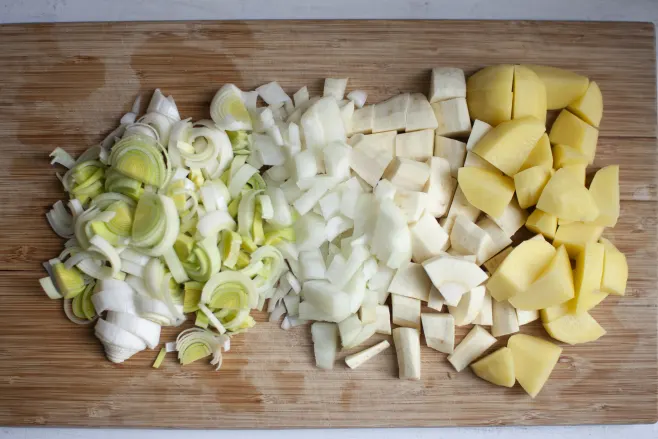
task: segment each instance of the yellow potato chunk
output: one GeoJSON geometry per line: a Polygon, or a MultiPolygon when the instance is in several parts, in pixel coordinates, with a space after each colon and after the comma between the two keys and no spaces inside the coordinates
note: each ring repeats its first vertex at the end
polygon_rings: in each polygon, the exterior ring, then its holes
{"type": "Polygon", "coordinates": [[[553,157],[549,137],[545,132],[540,138],[536,144],[521,168],[520,171],[536,166],[541,166],[549,169],[553,169],[553,157]]]}
{"type": "Polygon", "coordinates": [[[545,85],[547,97],[547,110],[562,109],[585,94],[587,90],[589,81],[587,77],[562,69],[553,67],[534,65],[527,65],[525,66],[535,72],[545,85]]]}
{"type": "Polygon", "coordinates": [[[477,376],[489,382],[499,386],[509,387],[513,387],[515,383],[514,362],[511,349],[504,347],[470,365],[471,368],[477,376]]]}
{"type": "Polygon", "coordinates": [[[599,243],[588,243],[582,252],[577,255],[576,262],[576,267],[574,271],[574,277],[575,297],[571,304],[571,309],[577,313],[589,311],[606,298],[608,294],[600,291],[603,271],[604,259],[604,245],[599,243]]]}
{"type": "Polygon", "coordinates": [[[568,224],[559,226],[555,235],[553,244],[556,248],[563,245],[565,246],[570,258],[574,259],[584,250],[587,243],[594,243],[598,241],[603,231],[603,227],[594,225],[590,223],[573,222],[568,224]]]}
{"type": "Polygon", "coordinates": [[[497,65],[487,67],[477,72],[467,79],[467,100],[469,112],[472,119],[478,119],[494,126],[499,124],[512,118],[513,94],[513,87],[514,65],[497,65]]]}
{"type": "Polygon", "coordinates": [[[596,173],[590,185],[589,190],[597,205],[599,210],[599,215],[592,223],[606,227],[615,227],[619,216],[620,210],[619,177],[619,165],[612,165],[601,169],[596,173]]]}
{"type": "Polygon", "coordinates": [[[530,286],[522,292],[510,298],[509,303],[517,309],[526,310],[538,310],[561,304],[573,298],[574,296],[573,276],[570,261],[565,246],[560,246],[548,266],[530,286]]]}
{"type": "Polygon", "coordinates": [[[614,246],[611,242],[602,237],[600,241],[604,246],[604,259],[603,272],[600,289],[604,293],[614,294],[624,296],[628,277],[628,265],[625,255],[614,246]]]}
{"type": "Polygon", "coordinates": [[[514,94],[512,119],[521,118],[527,116],[532,116],[545,123],[547,110],[546,101],[546,89],[544,84],[534,72],[525,66],[517,65],[514,68],[514,75],[513,92],[514,94]]]}
{"type": "Polygon", "coordinates": [[[588,157],[587,157],[575,148],[567,145],[558,144],[553,147],[553,161],[555,169],[558,169],[570,165],[587,165],[589,161],[588,157]]]}
{"type": "Polygon", "coordinates": [[[486,134],[473,148],[473,152],[489,162],[509,176],[514,176],[519,170],[545,131],[545,126],[541,121],[533,117],[526,117],[500,123],[486,134]]]}
{"type": "Polygon", "coordinates": [[[592,126],[598,128],[602,117],[603,107],[603,101],[600,89],[596,82],[592,81],[589,85],[585,94],[573,102],[569,104],[567,108],[573,113],[592,126]]]}
{"type": "Polygon", "coordinates": [[[516,379],[526,392],[533,398],[538,394],[545,384],[558,361],[562,350],[562,348],[550,342],[537,337],[530,336],[525,334],[515,334],[508,339],[508,347],[511,349],[514,362],[514,368],[516,379]]]}
{"type": "Polygon", "coordinates": [[[518,246],[509,254],[492,275],[486,285],[487,289],[492,297],[498,301],[507,300],[516,295],[525,291],[547,267],[553,258],[556,252],[553,246],[545,241],[535,240],[529,240],[522,243],[518,246]]]}
{"type": "Polygon", "coordinates": [[[535,233],[540,234],[547,238],[554,239],[557,227],[557,217],[537,209],[535,209],[529,216],[525,225],[527,229],[535,233]]]}
{"type": "Polygon", "coordinates": [[[458,184],[469,203],[480,210],[495,218],[500,217],[504,212],[506,207],[510,202],[514,193],[514,183],[512,179],[494,172],[484,169],[473,167],[465,167],[458,170],[458,184]]]}
{"type": "Polygon", "coordinates": [[[587,164],[571,164],[573,165],[568,165],[561,168],[569,172],[580,182],[585,186],[586,178],[586,172],[587,164]]]}
{"type": "Polygon", "coordinates": [[[548,323],[553,321],[561,317],[570,312],[570,305],[572,301],[564,303],[547,308],[540,311],[540,316],[543,323],[548,323]]]}
{"type": "Polygon", "coordinates": [[[562,110],[553,125],[549,134],[549,139],[552,145],[562,144],[570,146],[578,150],[588,158],[588,164],[593,163],[596,151],[597,142],[599,133],[597,129],[591,126],[567,110],[562,110]]]}
{"type": "Polygon", "coordinates": [[[575,177],[574,174],[565,168],[561,168],[553,175],[543,190],[536,207],[541,210],[562,219],[576,221],[589,222],[595,220],[599,214],[599,210],[590,192],[585,188],[584,184],[575,177]]]}
{"type": "Polygon", "coordinates": [[[550,336],[555,339],[571,345],[586,343],[596,340],[607,333],[590,314],[585,311],[580,313],[568,313],[550,322],[542,324],[550,336]]]}
{"type": "Polygon", "coordinates": [[[536,166],[520,172],[514,176],[514,184],[518,201],[521,208],[527,208],[536,205],[543,190],[551,177],[551,171],[541,166],[536,166]]]}
{"type": "Polygon", "coordinates": [[[467,81],[467,90],[502,89],[512,91],[513,84],[514,66],[510,64],[501,64],[486,67],[480,70],[469,77],[467,81]]]}

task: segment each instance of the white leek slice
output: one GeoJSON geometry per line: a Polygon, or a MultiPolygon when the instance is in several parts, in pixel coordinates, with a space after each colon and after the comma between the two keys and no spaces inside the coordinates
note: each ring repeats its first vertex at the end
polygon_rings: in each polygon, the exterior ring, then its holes
{"type": "Polygon", "coordinates": [[[108,359],[113,362],[120,363],[126,360],[136,353],[145,349],[146,345],[143,340],[129,332],[114,324],[99,318],[95,328],[95,335],[104,345],[108,359]]]}
{"type": "Polygon", "coordinates": [[[52,157],[51,164],[60,164],[65,167],[69,169],[75,166],[76,161],[71,155],[60,147],[56,147],[50,154],[49,156],[52,157]]]}
{"type": "Polygon", "coordinates": [[[46,277],[39,279],[39,283],[46,294],[50,299],[60,299],[63,297],[54,284],[50,276],[46,276],[46,277]]]}
{"type": "Polygon", "coordinates": [[[233,300],[237,299],[240,304],[245,303],[241,306],[231,306],[231,308],[251,307],[255,307],[258,302],[258,294],[254,281],[247,276],[239,272],[226,271],[214,274],[204,286],[202,292],[200,303],[219,305],[217,308],[227,307],[222,305],[229,303],[234,303],[233,300]],[[235,284],[236,289],[229,291],[235,294],[226,297],[222,296],[222,303],[217,304],[215,296],[221,294],[226,294],[220,287],[225,284],[235,284]],[[243,298],[235,296],[246,295],[243,298]]]}
{"type": "Polygon", "coordinates": [[[212,211],[200,216],[197,228],[202,237],[216,236],[221,230],[235,230],[236,225],[233,219],[227,211],[212,211]]]}
{"type": "Polygon", "coordinates": [[[137,313],[134,300],[134,294],[131,289],[129,290],[117,289],[107,289],[105,290],[101,290],[92,295],[91,299],[97,313],[100,314],[105,311],[112,311],[133,314],[137,313]]]}
{"type": "Polygon", "coordinates": [[[182,365],[186,365],[205,357],[212,355],[211,365],[216,365],[216,371],[222,366],[222,348],[225,344],[226,336],[217,336],[210,331],[197,328],[191,328],[181,332],[178,336],[176,342],[176,348],[179,360],[182,365]]]}
{"type": "Polygon", "coordinates": [[[210,322],[217,330],[220,334],[224,334],[226,331],[226,329],[219,320],[203,303],[199,303],[198,306],[200,310],[204,313],[210,322]]]}
{"type": "Polygon", "coordinates": [[[244,100],[244,94],[239,88],[232,84],[227,84],[218,90],[213,99],[210,106],[210,111],[211,117],[218,127],[224,130],[234,131],[243,130],[252,130],[252,122],[244,100]]]}
{"type": "MultiPolygon", "coordinates": [[[[147,113],[156,112],[168,117],[176,121],[180,120],[180,115],[176,105],[172,97],[171,96],[165,97],[162,93],[160,89],[156,89],[154,92],[147,109],[147,113]]],[[[135,114],[139,111],[139,100],[134,102],[138,105],[133,105],[132,113],[135,114]]],[[[140,99],[141,97],[136,98],[140,99]]]]}
{"type": "Polygon", "coordinates": [[[153,349],[159,344],[160,334],[160,325],[132,314],[120,312],[109,311],[106,317],[106,321],[114,324],[129,332],[143,340],[147,347],[153,349]]]}

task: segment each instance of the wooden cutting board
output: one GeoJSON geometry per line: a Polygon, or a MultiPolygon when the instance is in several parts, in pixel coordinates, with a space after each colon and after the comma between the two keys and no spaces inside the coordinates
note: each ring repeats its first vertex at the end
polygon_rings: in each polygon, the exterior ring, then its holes
{"type": "MultiPolygon", "coordinates": [[[[18,25],[0,26],[0,384],[0,424],[31,425],[240,428],[582,424],[655,422],[657,418],[656,167],[656,88],[654,28],[648,23],[508,22],[462,21],[272,21],[268,22],[232,22],[18,25]],[[350,77],[349,89],[365,89],[372,103],[400,92],[428,92],[430,68],[441,65],[463,67],[469,74],[484,66],[499,63],[532,63],[564,67],[596,79],[603,92],[605,107],[595,168],[618,162],[621,166],[621,217],[617,227],[604,233],[628,255],[630,276],[626,297],[610,297],[592,313],[609,333],[597,342],[565,349],[545,389],[533,401],[517,386],[512,389],[498,388],[478,379],[468,371],[456,373],[441,353],[423,347],[421,382],[400,381],[392,348],[353,372],[338,361],[333,372],[315,369],[308,327],[285,332],[259,315],[256,329],[236,337],[219,373],[202,360],[183,369],[170,353],[159,370],[150,368],[157,351],[145,351],[120,366],[107,361],[90,328],[76,326],[65,319],[60,301],[50,301],[40,290],[36,279],[45,275],[39,263],[57,255],[63,244],[49,229],[43,213],[63,194],[47,156],[56,145],[76,153],[101,140],[140,94],[146,102],[155,86],[174,96],[184,117],[208,118],[208,104],[216,89],[229,81],[247,90],[276,79],[291,93],[304,84],[317,95],[325,77],[350,77]]],[[[524,333],[545,335],[538,324],[522,327],[524,333]]],[[[173,340],[178,330],[165,330],[163,341],[173,340]]]]}

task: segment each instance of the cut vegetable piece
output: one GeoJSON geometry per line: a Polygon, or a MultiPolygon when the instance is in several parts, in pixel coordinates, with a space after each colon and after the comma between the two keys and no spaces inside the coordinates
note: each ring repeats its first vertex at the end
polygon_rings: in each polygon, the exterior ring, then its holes
{"type": "Polygon", "coordinates": [[[535,166],[541,166],[549,170],[553,169],[553,155],[548,134],[544,133],[537,142],[521,167],[519,171],[523,171],[535,166]]]}
{"type": "Polygon", "coordinates": [[[448,247],[449,243],[449,236],[441,227],[436,219],[430,213],[425,212],[417,222],[409,227],[412,243],[412,257],[414,262],[421,263],[428,259],[438,255],[448,247]]]}
{"type": "Polygon", "coordinates": [[[526,222],[526,228],[532,232],[543,235],[545,237],[551,239],[555,238],[557,227],[557,217],[537,209],[535,209],[529,216],[526,222]]]}
{"type": "Polygon", "coordinates": [[[454,317],[454,324],[457,326],[464,326],[473,323],[473,322],[482,308],[486,291],[485,286],[478,286],[463,295],[460,300],[458,305],[456,307],[448,306],[449,313],[454,317]]]}
{"type": "Polygon", "coordinates": [[[161,365],[164,360],[165,357],[167,352],[166,348],[162,348],[156,358],[152,366],[153,368],[158,369],[161,365]]]}
{"type": "Polygon", "coordinates": [[[476,317],[472,322],[474,324],[484,326],[492,326],[493,322],[493,316],[492,299],[488,291],[485,294],[481,307],[476,317]]]}
{"type": "Polygon", "coordinates": [[[428,213],[435,217],[441,217],[445,215],[453,199],[457,186],[457,180],[451,176],[449,163],[446,159],[439,157],[431,157],[427,163],[430,165],[430,173],[429,178],[423,191],[428,194],[427,206],[426,208],[428,213]]]}
{"type": "Polygon", "coordinates": [[[430,168],[428,164],[408,159],[395,157],[384,173],[384,178],[388,179],[391,183],[399,189],[403,189],[411,191],[422,191],[429,178],[430,168]]]}
{"type": "Polygon", "coordinates": [[[390,131],[377,134],[361,136],[357,143],[353,144],[350,167],[364,180],[370,185],[374,187],[384,174],[386,169],[394,158],[396,131],[390,131]]]}
{"type": "Polygon", "coordinates": [[[544,84],[534,72],[525,66],[519,65],[514,65],[514,80],[513,84],[514,96],[512,111],[512,118],[515,119],[527,116],[532,116],[545,123],[547,107],[546,102],[546,89],[544,84]]]}
{"type": "Polygon", "coordinates": [[[311,325],[312,338],[316,363],[316,367],[323,369],[333,369],[336,356],[338,341],[338,326],[334,323],[316,322],[311,325]]]}
{"type": "Polygon", "coordinates": [[[523,334],[518,334],[511,337],[508,342],[508,346],[511,350],[514,361],[514,367],[516,379],[526,392],[533,398],[538,394],[548,379],[559,359],[562,349],[550,342],[539,338],[523,334]]]}
{"type": "Polygon", "coordinates": [[[501,123],[485,135],[473,149],[473,151],[509,176],[513,176],[519,171],[545,130],[544,124],[539,120],[533,117],[525,117],[501,123]]]}
{"type": "Polygon", "coordinates": [[[397,358],[399,370],[399,379],[419,380],[421,371],[419,330],[411,328],[400,327],[393,330],[393,337],[397,358]]]}
{"type": "Polygon", "coordinates": [[[589,190],[599,210],[599,216],[592,222],[597,225],[607,227],[614,227],[617,223],[620,211],[619,178],[619,165],[611,165],[597,171],[590,185],[589,190]]]}
{"type": "Polygon", "coordinates": [[[384,305],[376,305],[376,333],[381,334],[391,335],[391,319],[390,310],[388,306],[384,305]]]}
{"type": "Polygon", "coordinates": [[[548,323],[544,323],[544,327],[551,337],[555,339],[571,345],[586,343],[597,340],[607,333],[588,312],[574,313],[570,312],[548,323]]]}
{"type": "Polygon", "coordinates": [[[317,281],[308,281],[304,283],[301,293],[305,300],[322,312],[330,316],[339,321],[345,318],[350,314],[349,309],[350,303],[348,294],[340,290],[328,282],[315,280],[317,281]]]}
{"type": "Polygon", "coordinates": [[[424,192],[401,190],[397,190],[394,199],[395,204],[399,207],[406,217],[408,223],[416,223],[425,212],[428,201],[428,195],[424,192]]]}
{"type": "Polygon", "coordinates": [[[515,333],[519,331],[519,326],[516,311],[508,301],[499,301],[495,300],[492,304],[493,319],[492,330],[493,337],[498,337],[515,333]]]}
{"type": "Polygon", "coordinates": [[[323,149],[324,161],[327,175],[343,180],[349,179],[350,175],[351,147],[343,142],[332,142],[323,149]]]}
{"type": "Polygon", "coordinates": [[[473,167],[483,169],[495,173],[499,175],[503,175],[504,174],[494,166],[476,154],[471,151],[467,151],[466,158],[464,162],[464,167],[473,167]]]}
{"type": "Polygon", "coordinates": [[[430,86],[429,101],[432,103],[457,98],[466,98],[466,84],[464,72],[462,69],[450,67],[437,67],[432,69],[430,86]]]}
{"type": "Polygon", "coordinates": [[[420,310],[421,306],[420,300],[414,298],[392,294],[392,320],[393,324],[418,329],[419,331],[421,322],[420,318],[421,314],[420,310]]]}
{"type": "Polygon", "coordinates": [[[561,317],[570,312],[570,302],[566,302],[559,305],[544,309],[540,311],[540,316],[543,323],[548,323],[557,319],[561,317]]]}
{"type": "Polygon", "coordinates": [[[347,98],[353,102],[354,102],[355,106],[360,109],[364,106],[367,99],[367,94],[365,91],[361,90],[354,90],[349,93],[348,92],[347,98]]]}
{"type": "Polygon", "coordinates": [[[495,385],[507,387],[513,387],[516,381],[514,369],[514,362],[511,349],[504,347],[498,350],[474,363],[471,364],[471,368],[477,376],[495,385]]]}
{"type": "Polygon", "coordinates": [[[458,183],[466,198],[471,205],[493,217],[498,217],[502,216],[506,207],[510,202],[514,194],[514,183],[512,179],[480,168],[469,167],[467,168],[460,168],[458,176],[458,183]]]}
{"type": "Polygon", "coordinates": [[[140,338],[146,345],[150,349],[154,349],[159,343],[161,326],[149,320],[144,319],[129,313],[110,311],[107,312],[106,321],[115,325],[123,329],[140,338]]]}
{"type": "Polygon", "coordinates": [[[479,119],[490,124],[495,126],[504,121],[510,120],[512,115],[513,93],[513,77],[514,67],[511,65],[497,65],[484,68],[469,77],[467,81],[467,97],[469,110],[473,119],[479,119]]]}
{"type": "Polygon", "coordinates": [[[462,215],[472,221],[476,220],[480,214],[480,210],[472,205],[467,199],[460,187],[457,187],[453,200],[447,215],[440,224],[447,233],[450,234],[457,216],[462,215]]]}
{"type": "Polygon", "coordinates": [[[351,369],[355,369],[364,363],[385,350],[390,347],[390,343],[385,340],[369,348],[357,353],[350,355],[345,358],[346,365],[351,369]]]}
{"type": "Polygon", "coordinates": [[[405,133],[396,135],[395,142],[395,156],[400,157],[407,158],[419,161],[425,161],[433,156],[434,146],[434,132],[430,129],[424,129],[424,130],[405,133]]]}
{"type": "Polygon", "coordinates": [[[373,128],[374,122],[374,105],[368,105],[361,108],[356,109],[352,117],[350,129],[350,135],[361,134],[367,134],[371,133],[373,128]]]}
{"type": "Polygon", "coordinates": [[[480,356],[496,342],[496,339],[483,328],[476,325],[472,329],[448,357],[448,360],[459,373],[480,356]]]}
{"type": "Polygon", "coordinates": [[[543,190],[551,176],[551,171],[541,166],[536,166],[520,172],[514,176],[514,183],[516,194],[520,207],[524,209],[536,205],[543,190]]]}
{"type": "Polygon", "coordinates": [[[625,293],[628,274],[628,266],[626,256],[615,247],[611,242],[602,237],[600,241],[604,246],[604,258],[603,273],[601,283],[601,291],[605,293],[614,294],[623,296],[625,293]]]}
{"type": "Polygon", "coordinates": [[[512,244],[512,240],[508,236],[506,232],[501,228],[489,217],[484,217],[476,223],[478,227],[487,233],[491,240],[491,244],[484,249],[481,255],[481,261],[484,263],[496,255],[506,247],[512,244]]]}
{"type": "Polygon", "coordinates": [[[462,259],[442,255],[426,260],[422,264],[435,287],[440,291],[447,304],[453,306],[457,306],[462,295],[483,283],[487,278],[486,274],[476,263],[462,259]]]}
{"type": "Polygon", "coordinates": [[[431,282],[425,270],[421,264],[417,263],[410,263],[405,266],[398,269],[395,274],[388,289],[389,292],[397,295],[409,297],[424,301],[428,301],[431,282]]]}
{"type": "Polygon", "coordinates": [[[447,100],[431,103],[438,125],[435,131],[437,135],[449,137],[452,136],[465,136],[469,134],[471,130],[471,123],[469,115],[469,109],[465,98],[456,98],[447,100]]]}
{"type": "Polygon", "coordinates": [[[532,311],[516,309],[518,324],[520,326],[530,323],[539,319],[539,311],[533,309],[532,311]]]}
{"type": "Polygon", "coordinates": [[[562,219],[575,221],[590,222],[596,219],[599,215],[599,210],[592,195],[584,186],[567,168],[562,168],[557,170],[543,190],[536,207],[541,210],[562,219]]]}
{"type": "Polygon", "coordinates": [[[86,288],[82,272],[75,267],[67,268],[64,263],[60,262],[52,265],[52,276],[54,279],[57,290],[65,299],[72,299],[81,294],[86,288]]]}
{"type": "Polygon", "coordinates": [[[406,133],[421,130],[433,130],[437,128],[438,124],[432,108],[426,97],[423,94],[415,93],[411,95],[406,117],[406,133]]]}
{"type": "MultiPolygon", "coordinates": [[[[450,241],[451,249],[462,254],[469,255],[475,255],[477,264],[480,265],[486,260],[485,258],[494,244],[489,234],[467,218],[459,214],[455,221],[450,236],[450,241]]],[[[425,239],[430,238],[427,235],[425,239]]]]}
{"type": "Polygon", "coordinates": [[[450,166],[451,177],[457,178],[459,168],[463,167],[464,165],[466,154],[466,144],[457,140],[452,139],[436,134],[434,141],[434,156],[443,158],[447,160],[450,166]]]}
{"type": "Polygon", "coordinates": [[[594,225],[587,223],[575,222],[559,226],[554,238],[553,244],[556,248],[562,245],[565,246],[570,258],[575,259],[579,253],[583,251],[587,243],[594,243],[598,241],[603,231],[603,227],[594,225]]]}
{"type": "Polygon", "coordinates": [[[566,166],[575,165],[587,165],[589,161],[588,157],[576,148],[566,145],[558,144],[553,147],[553,158],[555,170],[566,166]]]}
{"type": "Polygon", "coordinates": [[[587,243],[583,251],[579,253],[576,259],[576,267],[574,273],[574,279],[575,297],[571,309],[578,313],[589,311],[607,297],[607,293],[600,291],[604,265],[604,255],[605,249],[603,244],[595,243],[587,243]]]}
{"type": "Polygon", "coordinates": [[[421,316],[424,336],[428,347],[444,353],[451,354],[454,348],[455,328],[454,317],[450,314],[424,313],[421,316]]]}
{"type": "Polygon", "coordinates": [[[586,92],[580,97],[569,104],[567,108],[570,111],[592,126],[598,128],[602,117],[603,107],[603,101],[601,91],[596,82],[590,82],[586,92]]]}
{"type": "Polygon", "coordinates": [[[545,269],[551,261],[555,254],[555,250],[551,244],[541,241],[530,240],[522,243],[511,252],[492,275],[486,286],[492,297],[497,301],[504,301],[526,290],[545,269]]]}
{"type": "Polygon", "coordinates": [[[210,105],[210,112],[212,120],[220,129],[233,131],[244,130],[252,130],[252,123],[250,115],[244,103],[242,91],[236,86],[232,84],[226,84],[217,91],[210,105]]]}
{"type": "Polygon", "coordinates": [[[484,263],[486,269],[492,276],[498,268],[509,254],[513,251],[514,247],[511,246],[506,248],[490,259],[484,263]]]}
{"type": "Polygon", "coordinates": [[[406,93],[395,96],[383,102],[379,103],[374,106],[374,120],[372,130],[373,134],[386,131],[400,131],[406,129],[406,115],[410,100],[410,94],[406,93]]]}
{"type": "Polygon", "coordinates": [[[579,75],[570,71],[554,67],[535,65],[524,65],[528,68],[535,72],[542,81],[546,87],[547,105],[548,110],[554,110],[564,108],[585,94],[588,88],[589,81],[587,77],[579,75]]]}
{"type": "Polygon", "coordinates": [[[487,123],[483,121],[476,119],[473,123],[472,129],[467,142],[466,147],[467,151],[471,151],[473,148],[493,127],[487,123]]]}
{"type": "Polygon", "coordinates": [[[342,100],[345,94],[345,91],[347,86],[348,78],[343,78],[339,79],[333,78],[326,78],[324,84],[323,97],[331,97],[338,101],[342,100]]]}
{"type": "Polygon", "coordinates": [[[537,310],[547,308],[558,305],[567,301],[574,297],[573,277],[572,273],[571,264],[565,246],[560,246],[550,262],[537,279],[532,282],[525,290],[520,292],[509,299],[509,301],[515,308],[523,310],[537,310]]]}
{"type": "Polygon", "coordinates": [[[550,142],[555,145],[560,144],[571,146],[582,153],[588,160],[589,165],[593,163],[596,151],[596,147],[599,133],[597,129],[589,125],[567,110],[562,110],[553,125],[549,134],[550,142]]]}

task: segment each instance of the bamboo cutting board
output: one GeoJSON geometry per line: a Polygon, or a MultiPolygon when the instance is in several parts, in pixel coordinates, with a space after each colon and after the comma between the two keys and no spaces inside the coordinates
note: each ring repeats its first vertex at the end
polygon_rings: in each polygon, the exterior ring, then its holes
{"type": "MultiPolygon", "coordinates": [[[[654,28],[648,23],[506,22],[462,21],[380,21],[280,22],[233,22],[16,25],[0,27],[0,361],[0,424],[38,425],[236,428],[421,426],[577,424],[655,422],[657,418],[656,167],[656,89],[654,28]],[[277,79],[290,93],[306,83],[314,94],[319,94],[324,77],[350,77],[349,89],[365,89],[373,103],[400,92],[428,92],[430,68],[441,65],[462,67],[470,74],[480,67],[500,63],[530,63],[566,67],[595,79],[603,91],[605,108],[595,168],[618,162],[621,166],[621,220],[616,228],[605,233],[629,257],[630,277],[626,297],[610,297],[592,313],[609,333],[598,342],[566,348],[545,389],[533,401],[520,388],[502,389],[475,378],[468,370],[457,374],[441,354],[423,347],[421,382],[400,381],[392,348],[354,372],[338,362],[333,372],[315,369],[309,330],[305,327],[285,332],[258,316],[259,324],[251,332],[237,336],[220,372],[214,372],[204,360],[182,369],[170,353],[160,370],[150,368],[157,351],[144,351],[121,366],[108,363],[90,328],[77,327],[64,318],[60,301],[51,301],[39,290],[40,263],[58,254],[63,244],[48,228],[43,214],[63,193],[46,156],[56,145],[76,153],[97,142],[116,125],[138,94],[147,100],[155,86],[174,96],[184,117],[208,118],[208,104],[216,88],[231,81],[246,90],[277,79]]],[[[522,332],[544,335],[539,325],[528,325],[522,332]]],[[[173,340],[178,330],[165,330],[163,341],[173,340]]]]}

